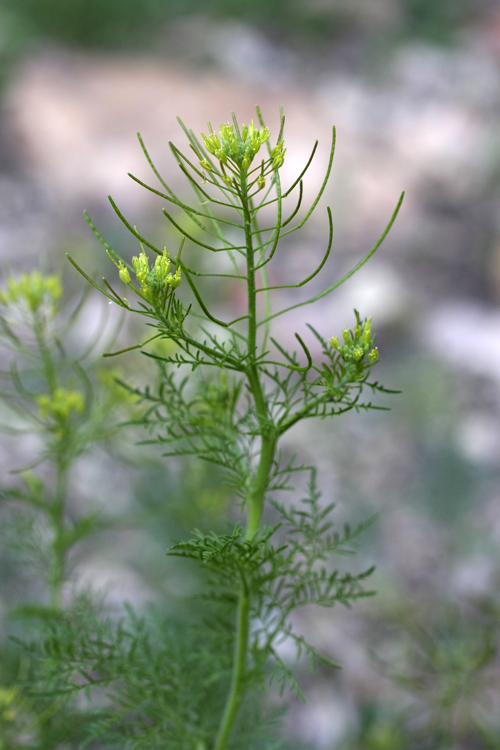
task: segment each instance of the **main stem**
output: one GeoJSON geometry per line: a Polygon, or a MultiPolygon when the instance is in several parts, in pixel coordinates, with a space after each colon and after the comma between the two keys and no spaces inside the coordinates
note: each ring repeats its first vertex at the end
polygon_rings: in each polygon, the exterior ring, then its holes
{"type": "Polygon", "coordinates": [[[42,319],[36,311],[33,318],[33,327],[43,366],[44,375],[47,383],[50,395],[53,395],[57,385],[57,381],[54,363],[45,336],[45,324],[43,318],[42,319]]]}
{"type": "MultiPolygon", "coordinates": [[[[262,387],[256,362],[257,340],[255,268],[252,236],[252,223],[249,206],[246,175],[241,174],[240,195],[243,209],[246,251],[248,295],[248,325],[247,340],[249,356],[247,371],[248,385],[253,396],[260,428],[261,442],[259,461],[256,474],[246,496],[247,517],[246,540],[251,539],[259,531],[261,520],[265,494],[274,457],[278,434],[268,414],[262,387]]],[[[251,593],[243,575],[238,601],[235,646],[232,676],[225,707],[213,750],[225,750],[245,690],[244,681],[245,677],[249,634],[251,593]]]]}
{"type": "MultiPolygon", "coordinates": [[[[54,535],[52,545],[53,557],[49,572],[48,582],[50,593],[50,606],[55,609],[59,609],[61,605],[62,588],[64,583],[66,570],[66,553],[64,516],[65,506],[66,484],[68,466],[65,441],[61,440],[58,447],[58,453],[56,457],[56,469],[55,492],[53,499],[45,511],[49,517],[54,535]]],[[[33,327],[43,366],[43,370],[49,393],[53,395],[57,387],[57,381],[56,366],[46,336],[46,330],[44,319],[35,311],[33,319],[34,323],[33,327]]]]}
{"type": "Polygon", "coordinates": [[[64,536],[65,530],[64,519],[67,467],[63,456],[57,463],[56,471],[57,471],[55,496],[49,511],[52,523],[54,533],[53,548],[53,560],[49,577],[49,582],[51,598],[51,607],[55,609],[59,609],[61,605],[61,601],[62,589],[65,578],[66,570],[66,545],[64,542],[64,536]]]}

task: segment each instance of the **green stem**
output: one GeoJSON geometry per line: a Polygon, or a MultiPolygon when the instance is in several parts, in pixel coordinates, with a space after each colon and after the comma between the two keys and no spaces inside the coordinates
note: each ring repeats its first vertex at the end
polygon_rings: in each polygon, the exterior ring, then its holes
{"type": "MultiPolygon", "coordinates": [[[[275,454],[278,432],[269,417],[256,363],[257,326],[256,321],[256,295],[254,250],[252,240],[252,223],[247,191],[246,176],[241,174],[241,196],[245,226],[248,296],[248,327],[247,338],[249,357],[246,371],[249,384],[254,400],[261,433],[261,444],[259,462],[255,476],[246,498],[247,518],[246,539],[251,539],[259,531],[266,491],[275,454]]],[[[225,750],[227,746],[234,722],[245,691],[244,682],[245,677],[249,635],[251,594],[243,573],[238,602],[235,646],[232,675],[225,707],[213,750],[225,750]]]]}
{"type": "Polygon", "coordinates": [[[54,538],[52,547],[53,551],[53,560],[49,576],[50,596],[50,606],[55,609],[59,609],[61,605],[62,588],[64,583],[66,570],[66,546],[64,542],[65,527],[64,522],[65,499],[67,470],[65,461],[61,458],[57,462],[57,471],[55,496],[49,512],[54,532],[54,538]]]}
{"type": "Polygon", "coordinates": [[[249,625],[250,601],[249,595],[245,591],[243,586],[239,597],[237,618],[235,651],[232,677],[227,700],[215,744],[215,750],[225,750],[241,700],[243,679],[245,674],[248,643],[249,625]]]}
{"type": "Polygon", "coordinates": [[[259,463],[254,482],[247,495],[246,502],[248,510],[247,533],[247,538],[251,538],[259,529],[265,493],[267,487],[269,474],[274,456],[277,437],[276,429],[269,416],[259,375],[258,368],[255,361],[257,349],[256,294],[255,273],[255,262],[252,235],[252,223],[251,208],[247,192],[246,177],[242,174],[241,183],[241,197],[243,210],[247,256],[248,310],[248,341],[249,363],[247,369],[247,375],[250,387],[254,400],[261,433],[261,447],[259,463]]]}
{"type": "MultiPolygon", "coordinates": [[[[64,540],[65,529],[64,520],[67,470],[68,466],[65,441],[61,440],[59,444],[58,453],[56,460],[56,482],[54,499],[47,510],[54,534],[52,547],[53,559],[49,572],[50,606],[57,609],[61,606],[62,587],[64,583],[66,570],[66,546],[64,540]]],[[[43,366],[43,370],[49,393],[53,395],[57,387],[57,380],[56,367],[46,338],[44,320],[35,313],[33,327],[43,366]]]]}
{"type": "Polygon", "coordinates": [[[57,385],[56,375],[53,361],[45,337],[44,323],[35,313],[34,318],[34,323],[33,328],[35,335],[41,358],[43,363],[44,373],[46,379],[50,394],[53,395],[57,385]]]}
{"type": "Polygon", "coordinates": [[[248,323],[247,342],[249,355],[248,359],[249,365],[247,369],[247,375],[256,406],[257,414],[262,434],[266,431],[268,420],[267,410],[259,377],[257,366],[255,362],[257,347],[256,295],[255,272],[255,263],[252,233],[252,221],[247,191],[246,176],[242,174],[241,183],[241,198],[243,210],[246,252],[248,296],[248,323]]]}
{"type": "MultiPolygon", "coordinates": [[[[264,288],[265,311],[266,319],[271,317],[271,309],[270,294],[268,289],[267,272],[265,265],[263,264],[264,256],[263,249],[260,249],[258,264],[260,270],[262,287],[264,288]]],[[[252,221],[253,233],[255,234],[259,247],[263,247],[261,236],[261,232],[258,225],[257,214],[253,209],[252,203],[250,201],[250,210],[252,217],[252,221]]],[[[270,321],[265,327],[264,336],[262,344],[262,351],[265,351],[270,333],[270,321]]]]}
{"type": "MultiPolygon", "coordinates": [[[[235,646],[232,677],[225,708],[213,750],[225,750],[227,745],[237,712],[244,694],[244,681],[248,648],[250,617],[250,594],[247,583],[243,578],[239,596],[237,617],[235,646]]],[[[254,482],[247,495],[248,520],[247,521],[246,538],[250,539],[259,531],[265,495],[270,471],[274,457],[278,434],[274,433],[270,436],[263,436],[262,440],[259,463],[254,482]]]]}
{"type": "Polygon", "coordinates": [[[273,430],[270,434],[262,436],[259,464],[254,482],[248,493],[246,501],[248,510],[248,514],[246,534],[246,538],[250,539],[259,531],[264,503],[265,495],[268,484],[270,471],[273,463],[278,435],[278,433],[273,430]]]}

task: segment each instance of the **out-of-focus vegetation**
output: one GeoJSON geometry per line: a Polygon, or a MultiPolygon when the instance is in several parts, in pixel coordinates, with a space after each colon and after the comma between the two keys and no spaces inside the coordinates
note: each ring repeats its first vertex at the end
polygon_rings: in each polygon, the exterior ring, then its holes
{"type": "Polygon", "coordinates": [[[0,16],[2,20],[2,47],[14,51],[22,51],[34,44],[58,43],[85,48],[100,48],[106,50],[124,50],[132,54],[145,49],[152,51],[158,46],[171,20],[191,14],[201,14],[214,19],[236,19],[250,23],[276,37],[301,44],[339,36],[361,29],[369,36],[386,32],[390,38],[424,38],[438,43],[451,41],[457,32],[483,12],[490,3],[486,0],[381,0],[379,11],[375,13],[366,0],[332,0],[328,2],[308,2],[280,0],[256,0],[250,3],[243,0],[213,0],[207,3],[199,0],[75,0],[70,3],[58,0],[3,0],[0,16]]]}

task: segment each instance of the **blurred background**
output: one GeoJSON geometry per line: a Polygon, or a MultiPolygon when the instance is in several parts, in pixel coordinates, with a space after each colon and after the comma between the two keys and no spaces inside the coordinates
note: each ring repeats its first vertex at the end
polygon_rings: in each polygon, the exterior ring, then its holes
{"type": "MultiPolygon", "coordinates": [[[[198,0],[2,0],[0,11],[0,256],[3,273],[40,268],[61,271],[70,297],[82,285],[63,255],[69,251],[94,279],[109,271],[109,263],[82,216],[86,208],[102,235],[127,257],[137,250],[105,199],[109,192],[132,224],[168,246],[178,243],[161,213],[162,203],[127,177],[127,171],[152,184],[135,132],[139,130],[162,175],[180,193],[185,189],[167,142],[185,146],[177,115],[196,132],[228,119],[233,109],[241,122],[250,120],[258,103],[271,130],[276,135],[280,103],[286,112],[284,183],[290,183],[302,168],[316,139],[321,143],[306,183],[305,204],[322,182],[333,123],[338,130],[333,175],[320,205],[304,230],[280,245],[282,277],[290,284],[321,259],[327,239],[326,204],[333,208],[334,250],[315,289],[334,282],[365,254],[383,230],[403,189],[407,194],[395,226],[373,259],[334,295],[278,321],[276,331],[285,342],[308,321],[328,337],[353,324],[353,307],[372,317],[381,358],[376,378],[403,393],[390,398],[391,410],[301,426],[287,436],[286,449],[318,464],[325,501],[337,503],[337,521],[355,523],[377,512],[378,520],[362,540],[360,555],[350,565],[378,565],[372,584],[379,594],[350,611],[304,612],[299,626],[344,669],[303,675],[308,704],[295,703],[288,716],[286,731],[305,747],[333,750],[379,750],[500,748],[500,463],[500,4],[492,0],[271,0],[202,2],[198,0]]],[[[229,499],[212,473],[202,466],[183,476],[135,448],[132,469],[120,449],[93,452],[81,460],[72,503],[99,507],[122,526],[83,550],[74,572],[78,580],[91,582],[117,601],[144,602],[165,599],[182,611],[186,584],[178,565],[165,562],[165,548],[186,529],[221,524],[229,499]]],[[[23,597],[28,582],[11,570],[1,592],[1,612],[23,597]]],[[[2,473],[23,462],[16,441],[6,437],[0,456],[2,473]]],[[[89,329],[100,324],[97,293],[85,308],[89,329]]],[[[222,315],[238,301],[211,290],[222,315]]],[[[140,355],[131,354],[123,369],[145,368],[140,355]]],[[[123,339],[141,336],[139,322],[123,339]]]]}

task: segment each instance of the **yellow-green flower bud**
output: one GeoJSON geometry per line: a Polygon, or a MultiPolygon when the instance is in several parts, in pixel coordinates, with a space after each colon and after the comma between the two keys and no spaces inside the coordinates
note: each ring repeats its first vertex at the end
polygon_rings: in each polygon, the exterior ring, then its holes
{"type": "Polygon", "coordinates": [[[355,347],[353,351],[353,355],[356,362],[362,359],[364,355],[364,350],[360,347],[355,347]]]}
{"type": "Polygon", "coordinates": [[[336,350],[339,351],[340,347],[340,343],[338,338],[336,336],[332,336],[329,340],[330,345],[336,350]]]}
{"type": "Polygon", "coordinates": [[[266,127],[262,127],[260,131],[260,140],[261,144],[265,143],[269,138],[270,136],[270,132],[268,128],[266,127]]]}
{"type": "Polygon", "coordinates": [[[248,127],[247,125],[243,125],[242,127],[241,136],[243,141],[246,141],[248,134],[248,127]]]}
{"type": "Polygon", "coordinates": [[[376,347],[373,349],[372,349],[368,356],[368,358],[372,363],[376,361],[378,358],[378,348],[376,347]]]}
{"type": "Polygon", "coordinates": [[[372,339],[371,322],[371,317],[370,316],[365,322],[363,326],[363,342],[368,346],[369,346],[372,339]]]}
{"type": "Polygon", "coordinates": [[[155,272],[157,281],[161,283],[164,282],[167,277],[171,263],[166,249],[165,247],[162,255],[157,257],[155,261],[155,272]]]}
{"type": "Polygon", "coordinates": [[[232,186],[233,182],[232,178],[229,176],[225,174],[223,176],[223,180],[228,186],[232,186]]]}
{"type": "Polygon", "coordinates": [[[271,152],[272,165],[274,169],[278,169],[283,165],[284,161],[284,157],[286,150],[284,147],[284,141],[279,141],[276,145],[271,152]]]}
{"type": "Polygon", "coordinates": [[[254,155],[258,153],[259,150],[261,145],[260,140],[257,133],[256,135],[251,141],[251,147],[254,155]]]}
{"type": "MultiPolygon", "coordinates": [[[[200,166],[207,171],[212,171],[212,167],[211,165],[207,160],[203,159],[201,160],[200,161],[200,166]]],[[[213,151],[210,153],[214,153],[214,149],[213,151]]]]}
{"type": "Polygon", "coordinates": [[[173,276],[170,285],[173,289],[177,288],[180,285],[181,281],[181,270],[180,265],[178,265],[174,275],[173,276]]]}
{"type": "Polygon", "coordinates": [[[141,248],[141,252],[139,256],[134,256],[132,259],[132,263],[136,272],[137,279],[141,286],[143,294],[148,297],[149,296],[149,292],[147,284],[147,275],[149,272],[149,260],[145,253],[144,248],[141,248]]]}
{"type": "Polygon", "coordinates": [[[272,148],[271,154],[271,158],[274,158],[281,154],[283,150],[283,141],[279,141],[273,149],[272,148]]]}
{"type": "Polygon", "coordinates": [[[210,154],[214,154],[215,153],[215,149],[212,143],[212,140],[208,137],[202,132],[201,134],[205,144],[205,146],[207,150],[210,154]]]}
{"type": "Polygon", "coordinates": [[[129,272],[125,265],[120,260],[119,265],[119,277],[122,282],[128,285],[131,283],[131,280],[129,272]]]}
{"type": "Polygon", "coordinates": [[[249,167],[251,163],[251,159],[250,158],[248,155],[245,155],[242,161],[242,168],[244,171],[248,170],[249,167]]]}
{"type": "Polygon", "coordinates": [[[266,181],[265,179],[261,174],[257,180],[258,189],[260,190],[264,188],[266,183],[266,181]]]}
{"type": "Polygon", "coordinates": [[[350,340],[349,330],[345,328],[344,328],[342,332],[343,336],[343,339],[346,344],[349,343],[350,343],[351,338],[350,340]]]}
{"type": "Polygon", "coordinates": [[[141,247],[141,253],[137,256],[132,257],[132,263],[136,272],[140,273],[144,273],[149,270],[148,255],[147,257],[143,247],[141,247]]]}

